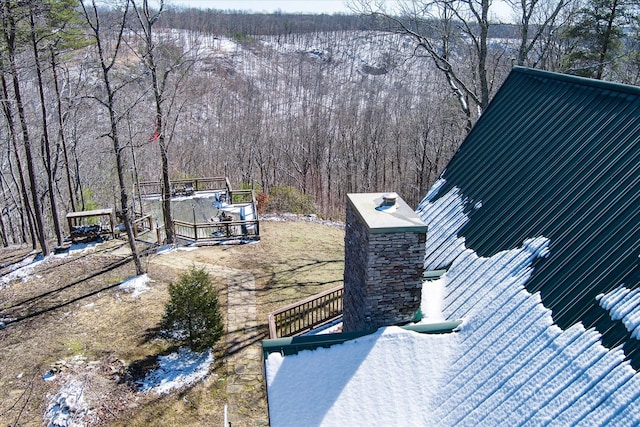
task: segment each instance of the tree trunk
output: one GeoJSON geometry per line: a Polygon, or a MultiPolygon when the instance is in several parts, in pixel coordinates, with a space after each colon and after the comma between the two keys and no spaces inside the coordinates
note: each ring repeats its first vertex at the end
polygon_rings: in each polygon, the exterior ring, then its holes
{"type": "Polygon", "coordinates": [[[47,244],[42,210],[37,190],[38,189],[30,138],[28,130],[17,70],[16,57],[15,59],[16,48],[15,44],[16,38],[16,26],[10,8],[9,2],[3,2],[5,19],[3,32],[4,34],[13,87],[22,134],[32,201],[33,206],[37,237],[44,257],[50,253],[47,244]]]}
{"type": "Polygon", "coordinates": [[[42,72],[36,34],[34,15],[33,9],[30,9],[29,19],[31,31],[30,33],[34,56],[36,69],[36,73],[38,84],[38,88],[41,106],[41,113],[43,137],[43,141],[45,157],[44,162],[47,175],[47,183],[50,206],[53,222],[58,247],[62,245],[62,236],[54,189],[54,167],[52,163],[49,137],[48,132],[47,112],[46,108],[42,77],[42,72]]]}
{"type": "Polygon", "coordinates": [[[54,48],[51,45],[50,52],[51,63],[57,107],[57,115],[59,130],[59,139],[62,146],[63,156],[65,163],[65,168],[68,192],[69,192],[69,199],[72,211],[76,211],[75,199],[72,182],[71,171],[68,154],[66,138],[64,130],[64,120],[62,110],[62,106],[61,95],[59,87],[57,72],[57,65],[54,48]]]}
{"type": "Polygon", "coordinates": [[[143,1],[140,9],[134,0],[133,5],[144,33],[145,49],[145,60],[147,68],[151,73],[156,115],[155,122],[161,159],[162,187],[162,209],[165,227],[166,243],[171,244],[175,243],[175,233],[171,208],[171,192],[167,143],[165,132],[164,114],[163,105],[165,84],[169,71],[164,72],[162,84],[159,79],[157,65],[155,59],[153,37],[152,33],[154,24],[162,13],[164,5],[164,1],[160,0],[158,11],[152,14],[147,0],[143,1]]]}
{"type": "Polygon", "coordinates": [[[25,225],[28,229],[33,250],[37,248],[37,239],[35,233],[33,219],[33,215],[30,204],[26,182],[24,176],[22,163],[19,156],[17,138],[13,113],[11,105],[8,101],[8,95],[7,84],[4,73],[0,77],[0,81],[2,88],[3,110],[9,130],[9,134],[15,157],[21,196],[25,214],[21,216],[24,241],[26,241],[26,236],[24,236],[25,225]]]}
{"type": "Polygon", "coordinates": [[[92,21],[90,14],[84,3],[80,4],[87,22],[95,38],[97,52],[102,73],[102,78],[107,98],[102,104],[107,108],[110,122],[110,134],[108,135],[111,140],[116,161],[116,167],[120,192],[121,211],[117,214],[124,224],[137,275],[143,274],[144,270],[137,249],[133,232],[131,216],[129,210],[128,197],[124,174],[124,168],[123,153],[119,137],[118,118],[116,114],[115,93],[111,81],[111,71],[120,48],[126,21],[129,3],[126,3],[119,26],[111,60],[107,59],[102,44],[103,40],[99,29],[100,19],[98,9],[96,5],[96,0],[92,0],[91,5],[93,16],[97,22],[92,21]]]}
{"type": "Polygon", "coordinates": [[[604,74],[606,58],[607,58],[612,38],[612,33],[618,10],[618,0],[613,0],[608,18],[607,23],[606,29],[603,35],[603,41],[599,55],[599,59],[597,67],[596,79],[601,80],[604,74]]]}

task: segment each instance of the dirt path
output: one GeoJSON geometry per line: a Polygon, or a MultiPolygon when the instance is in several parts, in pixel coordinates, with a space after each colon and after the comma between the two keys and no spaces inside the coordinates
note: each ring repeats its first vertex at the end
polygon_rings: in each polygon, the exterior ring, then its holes
{"type": "Polygon", "coordinates": [[[258,328],[255,283],[254,277],[251,273],[218,265],[195,261],[185,252],[180,251],[155,258],[150,262],[185,270],[191,267],[202,268],[214,277],[226,278],[228,299],[226,344],[227,348],[225,362],[227,373],[227,383],[226,387],[229,423],[234,426],[268,426],[268,420],[262,373],[261,338],[258,328]]]}

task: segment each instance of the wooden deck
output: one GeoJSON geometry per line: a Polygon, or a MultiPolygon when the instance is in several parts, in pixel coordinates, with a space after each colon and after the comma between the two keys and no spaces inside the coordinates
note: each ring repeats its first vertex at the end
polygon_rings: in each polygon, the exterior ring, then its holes
{"type": "MultiPolygon", "coordinates": [[[[204,178],[170,180],[171,189],[170,193],[172,198],[195,196],[204,193],[216,194],[216,202],[220,198],[221,205],[217,209],[221,213],[220,217],[213,217],[207,222],[196,222],[195,210],[193,217],[193,221],[173,220],[176,238],[187,243],[204,244],[211,244],[224,240],[235,239],[260,240],[259,223],[257,209],[257,202],[253,190],[233,190],[228,179],[224,177],[206,177],[204,178]],[[222,216],[222,212],[233,212],[222,216]]],[[[157,181],[139,182],[136,189],[141,198],[153,198],[162,197],[162,181],[157,181]]],[[[164,225],[160,225],[155,229],[157,242],[160,246],[166,239],[166,233],[164,225]]],[[[148,223],[151,228],[151,218],[148,223]]]]}

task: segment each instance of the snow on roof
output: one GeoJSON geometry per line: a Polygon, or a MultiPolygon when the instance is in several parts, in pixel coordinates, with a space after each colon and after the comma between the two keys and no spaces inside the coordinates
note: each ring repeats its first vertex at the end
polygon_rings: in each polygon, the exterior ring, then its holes
{"type": "Polygon", "coordinates": [[[278,353],[272,353],[266,361],[269,396],[270,422],[271,426],[360,425],[435,425],[430,415],[436,410],[438,391],[443,385],[447,370],[452,370],[451,360],[458,351],[458,341],[455,336],[435,335],[425,335],[406,331],[398,327],[381,328],[377,333],[328,348],[311,351],[303,351],[294,356],[283,357],[278,353]],[[431,378],[428,383],[404,382],[405,375],[415,378],[431,378]]]}
{"type": "MultiPolygon", "coordinates": [[[[425,268],[432,269],[451,264],[442,280],[424,283],[423,296],[436,295],[444,283],[444,297],[441,301],[444,319],[465,319],[458,332],[441,335],[422,335],[394,327],[382,328],[377,333],[326,349],[307,351],[285,357],[273,352],[265,362],[271,426],[306,425],[380,425],[395,426],[418,425],[511,425],[548,423],[552,420],[560,425],[585,424],[637,425],[640,420],[640,380],[620,349],[609,350],[600,344],[600,334],[578,324],[564,331],[554,324],[549,310],[544,307],[539,294],[531,294],[525,288],[534,261],[549,254],[549,240],[543,236],[533,236],[517,248],[499,252],[485,259],[466,247],[458,232],[468,220],[465,210],[482,208],[482,202],[473,203],[456,188],[434,201],[440,181],[418,207],[418,213],[429,227],[425,268]]],[[[439,319],[438,312],[431,307],[428,318],[439,319]]],[[[423,311],[431,303],[423,301],[423,311]]]]}
{"type": "Polygon", "coordinates": [[[597,299],[601,307],[610,312],[610,316],[612,320],[621,320],[633,338],[640,339],[640,309],[640,289],[630,290],[623,285],[613,291],[602,295],[598,295],[597,299]]]}

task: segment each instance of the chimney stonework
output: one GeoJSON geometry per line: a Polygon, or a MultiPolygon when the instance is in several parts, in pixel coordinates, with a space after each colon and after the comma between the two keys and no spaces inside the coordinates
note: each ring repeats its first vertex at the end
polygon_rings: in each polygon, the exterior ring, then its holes
{"type": "Polygon", "coordinates": [[[427,226],[401,198],[397,197],[394,205],[389,206],[388,193],[348,194],[346,213],[343,315],[343,330],[347,332],[352,331],[373,330],[383,326],[402,324],[412,321],[420,307],[425,246],[427,226]]]}

